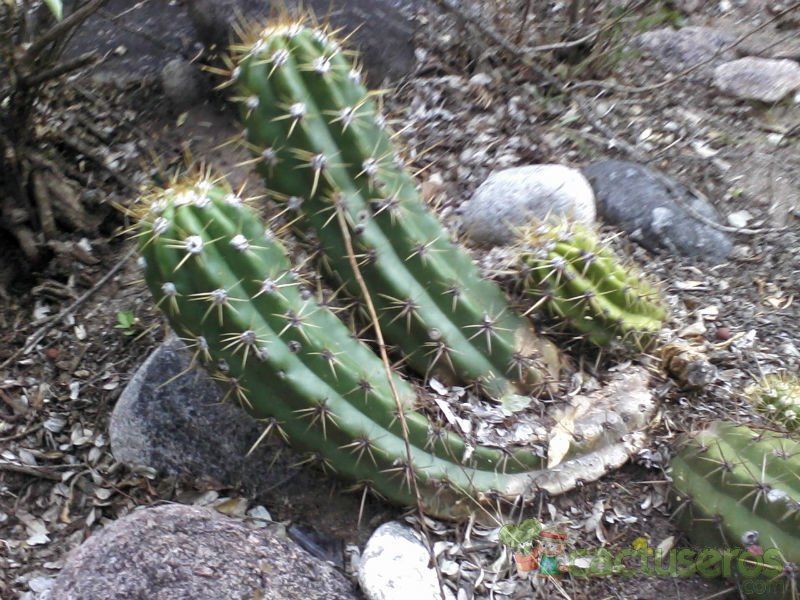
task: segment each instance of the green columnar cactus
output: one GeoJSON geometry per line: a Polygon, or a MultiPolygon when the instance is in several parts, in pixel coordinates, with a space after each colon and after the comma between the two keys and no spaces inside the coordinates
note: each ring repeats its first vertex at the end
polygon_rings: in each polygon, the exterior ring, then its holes
{"type": "Polygon", "coordinates": [[[605,347],[615,343],[642,349],[650,345],[661,328],[666,312],[657,290],[633,266],[625,266],[608,246],[602,243],[596,233],[581,225],[569,223],[556,224],[542,223],[528,230],[513,253],[511,268],[519,277],[519,286],[524,296],[535,299],[534,307],[541,305],[567,328],[583,335],[596,346],[605,347]]]}
{"type": "Polygon", "coordinates": [[[747,427],[716,421],[710,428],[689,436],[683,448],[672,461],[673,497],[678,506],[675,516],[679,525],[684,529],[695,544],[702,547],[724,549],[729,557],[735,549],[750,550],[741,569],[735,560],[728,575],[738,575],[743,583],[742,590],[750,596],[760,598],[796,598],[800,573],[800,443],[782,435],[767,431],[757,432],[747,427]]]}
{"type": "Polygon", "coordinates": [[[483,514],[499,500],[515,502],[541,488],[555,494],[571,489],[578,481],[593,481],[628,457],[632,429],[643,427],[642,416],[652,414],[652,406],[643,411],[641,393],[610,390],[608,397],[623,396],[628,404],[614,412],[608,406],[597,413],[586,413],[585,406],[561,410],[553,419],[564,425],[552,452],[530,447],[501,449],[471,444],[415,411],[416,389],[395,373],[393,377],[394,395],[383,362],[324,304],[316,300],[288,259],[276,237],[224,182],[202,178],[153,193],[139,225],[140,250],[147,283],[158,305],[198,358],[230,387],[245,408],[276,431],[346,478],[365,483],[395,503],[415,505],[411,482],[416,480],[427,512],[446,518],[461,518],[476,511],[483,514]],[[407,423],[411,460],[407,456],[398,403],[407,423]]]}
{"type": "Polygon", "coordinates": [[[553,389],[561,367],[561,357],[555,345],[535,335],[529,321],[512,312],[500,288],[482,277],[466,252],[451,241],[448,232],[425,205],[392,142],[392,138],[377,106],[378,94],[366,90],[346,51],[327,32],[295,23],[275,25],[249,36],[237,51],[231,77],[238,91],[247,142],[255,157],[254,161],[273,197],[297,214],[293,223],[320,247],[325,272],[344,284],[347,291],[358,298],[360,291],[349,258],[345,236],[351,236],[362,274],[379,315],[381,328],[387,341],[399,348],[410,366],[424,376],[434,373],[448,383],[479,382],[492,398],[553,389]]]}
{"type": "Polygon", "coordinates": [[[785,372],[767,375],[759,382],[747,388],[747,394],[753,405],[769,419],[789,430],[793,431],[800,427],[800,379],[795,375],[785,372]]]}

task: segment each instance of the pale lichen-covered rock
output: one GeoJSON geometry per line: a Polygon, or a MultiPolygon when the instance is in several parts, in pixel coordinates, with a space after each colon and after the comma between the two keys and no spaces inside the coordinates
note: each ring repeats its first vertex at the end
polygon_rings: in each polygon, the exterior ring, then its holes
{"type": "Polygon", "coordinates": [[[463,229],[475,243],[501,245],[513,242],[519,229],[536,221],[550,217],[567,219],[590,225],[595,219],[595,198],[591,187],[580,171],[562,165],[544,164],[511,168],[493,173],[477,190],[471,199],[461,206],[463,229]]]}
{"type": "Polygon", "coordinates": [[[747,57],[724,63],[716,67],[714,74],[714,83],[722,91],[728,94],[744,100],[753,100],[770,103],[779,101],[791,93],[800,89],[800,64],[792,60],[784,59],[773,59],[754,57],[747,57]]]}

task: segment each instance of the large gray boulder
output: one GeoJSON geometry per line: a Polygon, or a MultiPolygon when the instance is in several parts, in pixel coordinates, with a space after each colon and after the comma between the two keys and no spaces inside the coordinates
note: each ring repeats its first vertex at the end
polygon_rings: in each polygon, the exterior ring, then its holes
{"type": "Polygon", "coordinates": [[[719,215],[714,207],[705,200],[694,195],[687,189],[667,176],[636,163],[618,160],[608,160],[591,164],[583,170],[594,189],[600,218],[607,223],[617,226],[628,233],[643,246],[655,252],[670,252],[706,261],[713,264],[725,261],[731,253],[732,241],[726,233],[708,224],[720,222],[719,215]]]}
{"type": "Polygon", "coordinates": [[[136,372],[122,393],[112,413],[110,424],[110,442],[114,458],[132,467],[145,465],[165,475],[215,480],[230,487],[242,484],[253,490],[265,487],[275,475],[263,466],[270,463],[271,449],[268,444],[261,445],[248,457],[248,452],[264,428],[231,401],[223,402],[224,392],[201,368],[190,368],[191,355],[180,340],[172,338],[155,350],[136,372]]]}
{"type": "Polygon", "coordinates": [[[70,554],[50,593],[51,600],[253,600],[283,600],[293,598],[308,600],[351,600],[357,598],[353,585],[333,567],[315,559],[291,541],[268,528],[258,528],[210,509],[181,505],[166,505],[138,510],[114,522],[97,532],[70,554]]]}

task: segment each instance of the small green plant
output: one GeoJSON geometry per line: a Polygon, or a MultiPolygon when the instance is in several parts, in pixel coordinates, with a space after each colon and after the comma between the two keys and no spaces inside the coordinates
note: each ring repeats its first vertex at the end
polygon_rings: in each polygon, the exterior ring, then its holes
{"type": "Polygon", "coordinates": [[[527,519],[518,524],[506,524],[501,527],[499,534],[499,541],[510,548],[515,552],[522,554],[527,554],[531,553],[538,536],[542,530],[541,523],[536,519],[527,519]]]}
{"type": "Polygon", "coordinates": [[[121,330],[122,334],[127,336],[131,336],[137,333],[139,323],[139,319],[135,316],[133,312],[128,310],[129,311],[118,311],[116,314],[116,318],[117,322],[114,328],[121,330]]]}

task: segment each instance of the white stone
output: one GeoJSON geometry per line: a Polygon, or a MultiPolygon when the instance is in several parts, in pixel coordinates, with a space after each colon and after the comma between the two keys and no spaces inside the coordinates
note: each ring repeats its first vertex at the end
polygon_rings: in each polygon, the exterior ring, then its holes
{"type": "Polygon", "coordinates": [[[465,232],[478,244],[507,244],[513,241],[519,229],[538,220],[550,218],[566,218],[590,225],[596,217],[596,209],[594,193],[589,183],[580,171],[559,164],[544,164],[511,168],[492,173],[478,189],[472,198],[462,206],[462,221],[465,232]]]}
{"type": "Polygon", "coordinates": [[[724,92],[742,99],[760,101],[770,103],[779,101],[794,91],[800,89],[800,64],[792,60],[786,59],[771,59],[755,57],[746,57],[721,64],[714,70],[714,82],[717,87],[724,92]]]}
{"type": "MultiPolygon", "coordinates": [[[[428,568],[429,554],[415,532],[410,528],[398,522],[388,522],[377,529],[369,539],[360,560],[358,571],[358,580],[361,588],[368,600],[440,600],[441,596],[435,568],[428,568]]],[[[449,589],[444,588],[447,599],[455,598],[449,589]]]]}
{"type": "Polygon", "coordinates": [[[728,221],[731,226],[739,228],[743,228],[747,226],[752,217],[748,210],[741,210],[736,212],[729,214],[727,218],[728,221]]]}

